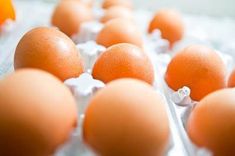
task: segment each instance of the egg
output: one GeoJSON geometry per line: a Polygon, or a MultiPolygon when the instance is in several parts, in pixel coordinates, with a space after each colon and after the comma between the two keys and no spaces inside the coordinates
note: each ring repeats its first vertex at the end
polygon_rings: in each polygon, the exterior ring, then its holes
{"type": "Polygon", "coordinates": [[[93,7],[95,2],[95,0],[78,0],[89,7],[93,7]]]}
{"type": "Polygon", "coordinates": [[[112,19],[119,18],[126,18],[130,20],[133,20],[133,16],[131,11],[130,10],[130,9],[120,6],[114,6],[109,8],[105,11],[105,12],[103,17],[99,20],[103,23],[104,23],[112,19]]]}
{"type": "Polygon", "coordinates": [[[190,87],[191,91],[191,99],[198,101],[208,94],[215,91],[226,87],[226,67],[223,61],[219,55],[213,50],[204,46],[198,45],[192,45],[185,48],[176,54],[172,59],[168,65],[167,70],[165,74],[165,80],[170,88],[176,91],[177,90],[184,86],[190,87]]]}
{"type": "Polygon", "coordinates": [[[105,83],[107,83],[113,80],[121,78],[133,78],[137,79],[142,80],[150,84],[153,84],[154,80],[154,73],[153,66],[150,60],[146,54],[146,53],[136,46],[126,43],[120,43],[122,44],[117,44],[112,46],[109,48],[98,57],[94,65],[92,72],[92,74],[94,78],[102,81],[105,83]]]}
{"type": "Polygon", "coordinates": [[[233,70],[229,77],[228,83],[228,87],[232,87],[230,88],[235,87],[235,70],[233,70]]]}
{"type": "Polygon", "coordinates": [[[102,6],[105,10],[106,9],[113,6],[122,6],[130,9],[134,6],[132,6],[132,1],[130,0],[104,0],[102,6]]]}
{"type": "Polygon", "coordinates": [[[0,81],[0,156],[46,156],[50,155],[69,138],[72,131],[77,123],[77,112],[76,103],[69,89],[58,79],[54,76],[44,71],[33,69],[23,69],[11,74],[4,79],[0,81]]]}
{"type": "Polygon", "coordinates": [[[11,0],[0,0],[0,25],[1,25],[8,19],[14,20],[16,19],[15,10],[14,8],[11,0]]]}
{"type": "Polygon", "coordinates": [[[106,47],[112,46],[112,45],[120,43],[130,43],[138,46],[141,47],[143,46],[143,41],[142,36],[136,24],[128,19],[122,18],[116,18],[118,19],[113,19],[105,23],[104,27],[102,29],[98,34],[96,40],[97,43],[106,47]]]}
{"type": "Polygon", "coordinates": [[[165,108],[165,102],[162,96],[158,93],[148,84],[138,80],[130,79],[122,79],[111,82],[92,97],[85,113],[85,117],[83,127],[83,137],[85,141],[98,155],[107,156],[158,156],[163,155],[167,147],[169,139],[169,126],[168,119],[165,108]]]}
{"type": "Polygon", "coordinates": [[[182,39],[183,38],[184,30],[184,24],[181,15],[177,12],[173,10],[165,9],[162,10],[159,10],[155,15],[151,21],[149,25],[149,31],[150,33],[154,31],[155,29],[159,29],[161,32],[162,38],[167,39],[172,47],[174,43],[182,39]]]}
{"type": "MultiPolygon", "coordinates": [[[[93,7],[95,2],[93,1],[95,0],[75,0],[79,2],[80,2],[85,5],[91,8],[93,7]]],[[[64,1],[68,1],[69,0],[62,0],[64,1]]],[[[59,0],[61,1],[63,1],[61,0],[59,0]]]]}
{"type": "Polygon", "coordinates": [[[234,119],[235,113],[235,89],[224,89],[210,94],[201,100],[196,106],[189,118],[187,128],[188,133],[193,142],[200,147],[203,147],[208,149],[212,152],[214,156],[230,156],[235,155],[235,147],[234,149],[235,141],[235,117],[234,119]]]}
{"type": "Polygon", "coordinates": [[[66,36],[66,35],[59,31],[54,28],[40,27],[33,29],[25,34],[19,42],[16,49],[14,59],[14,65],[15,69],[28,68],[38,68],[49,72],[53,74],[62,80],[65,80],[69,78],[78,77],[83,71],[83,66],[80,54],[72,40],[66,36]]]}
{"type": "Polygon", "coordinates": [[[51,21],[52,25],[53,25],[59,28],[59,29],[70,37],[75,34],[79,33],[79,30],[82,23],[89,21],[93,19],[93,16],[91,8],[81,2],[80,2],[77,0],[66,0],[59,2],[53,13],[51,21]]]}

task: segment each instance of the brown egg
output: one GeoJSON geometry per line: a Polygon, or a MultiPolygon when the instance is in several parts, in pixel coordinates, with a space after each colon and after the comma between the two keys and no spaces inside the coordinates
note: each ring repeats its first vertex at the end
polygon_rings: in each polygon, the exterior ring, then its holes
{"type": "Polygon", "coordinates": [[[119,18],[127,18],[129,20],[133,20],[133,16],[131,11],[130,10],[130,9],[120,6],[114,6],[109,8],[105,11],[105,13],[103,17],[102,17],[100,21],[104,23],[112,19],[119,18]]]}
{"type": "Polygon", "coordinates": [[[130,0],[104,0],[103,4],[102,5],[103,8],[106,9],[113,6],[122,6],[130,9],[130,8],[134,7],[132,5],[132,1],[130,0]]]}
{"type": "Polygon", "coordinates": [[[234,149],[235,141],[235,117],[234,119],[235,113],[235,89],[225,89],[210,94],[200,101],[196,106],[189,118],[188,123],[188,132],[190,137],[195,144],[201,147],[204,147],[212,151],[214,156],[230,156],[235,155],[235,147],[234,149]]]}
{"type": "Polygon", "coordinates": [[[230,88],[235,87],[235,70],[233,70],[229,78],[228,83],[228,87],[232,87],[230,88]]]}
{"type": "MultiPolygon", "coordinates": [[[[93,1],[95,0],[77,0],[75,1],[81,2],[81,3],[86,5],[87,6],[91,8],[93,7],[95,2],[93,1]]],[[[69,0],[62,0],[64,1],[68,1],[69,0]]],[[[61,1],[63,1],[61,0],[59,0],[61,1]]]]}
{"type": "Polygon", "coordinates": [[[79,32],[79,30],[81,23],[92,20],[93,19],[92,10],[86,5],[85,5],[77,0],[64,0],[59,3],[55,9],[53,14],[52,16],[51,23],[55,26],[59,28],[59,29],[70,37],[75,34],[79,32]]]}
{"type": "Polygon", "coordinates": [[[68,139],[77,121],[77,112],[76,103],[69,89],[60,81],[52,75],[44,71],[33,69],[22,69],[24,70],[19,70],[0,81],[0,156],[46,156],[50,155],[62,144],[68,139]]]}
{"type": "Polygon", "coordinates": [[[77,1],[81,2],[89,7],[93,7],[95,2],[95,0],[79,0],[77,1]]]}
{"type": "Polygon", "coordinates": [[[169,137],[169,128],[168,119],[165,108],[165,102],[161,95],[156,92],[150,85],[141,81],[132,79],[120,79],[110,83],[104,88],[94,95],[91,100],[86,111],[83,128],[83,134],[85,142],[99,154],[103,156],[163,156],[167,146],[169,137]]]}
{"type": "Polygon", "coordinates": [[[184,26],[183,21],[181,16],[178,12],[171,10],[163,9],[165,10],[162,10],[158,11],[150,23],[149,27],[149,31],[150,33],[154,31],[155,29],[159,29],[161,31],[162,35],[163,38],[168,40],[170,42],[171,46],[176,42],[182,39],[183,38],[184,30],[184,26]]]}
{"type": "Polygon", "coordinates": [[[219,55],[213,50],[204,46],[198,45],[192,45],[185,48],[174,56],[168,65],[167,70],[165,75],[165,79],[169,87],[176,91],[184,86],[190,87],[191,91],[191,99],[198,101],[208,94],[215,91],[226,87],[226,67],[223,61],[219,55]]]}
{"type": "Polygon", "coordinates": [[[83,67],[80,55],[75,45],[70,38],[69,38],[64,34],[54,28],[39,27],[32,30],[25,34],[18,44],[16,49],[14,61],[14,65],[15,69],[31,67],[29,68],[37,68],[45,70],[53,74],[62,80],[66,80],[66,79],[74,77],[78,77],[83,71],[83,67]]]}
{"type": "Polygon", "coordinates": [[[150,60],[146,54],[146,53],[136,46],[130,44],[124,43],[120,43],[122,44],[117,44],[112,46],[99,56],[94,65],[92,73],[93,77],[106,83],[107,83],[113,80],[121,78],[133,78],[145,81],[150,84],[153,84],[154,78],[154,74],[153,65],[152,65],[150,60]]]}
{"type": "Polygon", "coordinates": [[[106,47],[112,46],[112,45],[120,43],[130,43],[138,46],[142,48],[143,44],[142,36],[139,30],[133,21],[131,21],[128,19],[120,18],[116,18],[118,19],[113,19],[107,22],[97,36],[97,40],[96,38],[97,43],[102,45],[106,47]]]}

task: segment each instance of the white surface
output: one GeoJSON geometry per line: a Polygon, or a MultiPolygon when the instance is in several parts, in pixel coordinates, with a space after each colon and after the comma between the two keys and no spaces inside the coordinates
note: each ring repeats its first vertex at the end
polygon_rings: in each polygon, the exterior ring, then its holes
{"type": "Polygon", "coordinates": [[[155,10],[163,7],[167,7],[176,8],[184,12],[189,13],[193,13],[209,15],[218,16],[224,16],[222,17],[230,16],[235,17],[235,11],[234,9],[235,5],[235,1],[233,0],[133,0],[138,8],[149,8],[155,10]]]}

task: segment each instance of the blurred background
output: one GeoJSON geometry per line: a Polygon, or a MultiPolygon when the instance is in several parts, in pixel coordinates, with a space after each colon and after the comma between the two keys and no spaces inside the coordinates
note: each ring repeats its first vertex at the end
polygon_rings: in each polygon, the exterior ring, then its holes
{"type": "Polygon", "coordinates": [[[169,7],[176,8],[184,12],[188,13],[205,14],[213,16],[220,16],[224,17],[226,16],[235,17],[235,1],[233,0],[133,0],[135,1],[137,6],[140,7],[142,7],[154,9],[165,7],[169,7]]]}
{"type": "MultiPolygon", "coordinates": [[[[212,16],[217,16],[224,17],[229,16],[235,18],[235,0],[133,0],[133,1],[137,8],[147,8],[152,10],[164,7],[168,7],[175,8],[187,13],[206,14],[212,16]]],[[[59,0],[43,0],[46,1],[51,2],[55,2],[59,0]]],[[[29,0],[32,1],[41,1],[39,0],[29,0]]],[[[95,1],[99,2],[102,0],[97,0],[95,1]]],[[[23,1],[21,0],[13,0],[16,1],[23,1]]]]}

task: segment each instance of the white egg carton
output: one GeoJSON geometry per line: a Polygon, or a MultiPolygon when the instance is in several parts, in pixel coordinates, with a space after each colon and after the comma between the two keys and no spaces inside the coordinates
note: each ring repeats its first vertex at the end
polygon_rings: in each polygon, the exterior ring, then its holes
{"type": "MultiPolygon", "coordinates": [[[[156,90],[161,93],[165,98],[168,105],[166,105],[170,122],[171,132],[171,139],[169,144],[169,148],[166,155],[169,156],[173,155],[192,156],[211,156],[212,154],[206,149],[197,147],[192,143],[187,135],[185,128],[186,123],[189,115],[195,106],[196,102],[191,100],[190,95],[190,89],[186,86],[182,88],[175,92],[170,89],[167,85],[163,79],[166,67],[170,59],[169,54],[159,52],[153,49],[147,53],[151,56],[152,62],[155,68],[156,77],[154,86],[156,90]],[[159,59],[152,59],[157,57],[159,59]]],[[[96,90],[105,86],[102,82],[97,80],[93,79],[90,73],[95,60],[100,53],[106,49],[93,41],[89,41],[86,43],[78,44],[77,46],[84,60],[87,60],[86,64],[87,68],[87,73],[82,74],[80,77],[66,80],[65,83],[71,90],[76,98],[78,102],[78,108],[80,108],[80,115],[82,119],[83,117],[86,106],[89,102],[89,100],[96,90]]],[[[59,156],[74,156],[82,153],[78,153],[81,151],[76,151],[78,146],[81,146],[82,142],[81,135],[81,128],[80,126],[73,137],[72,135],[72,141],[70,142],[58,152],[59,156]],[[74,138],[78,138],[75,141],[74,138]]],[[[220,54],[225,62],[228,67],[233,60],[228,55],[220,54]]],[[[156,35],[153,40],[149,39],[148,43],[152,45],[151,41],[156,41],[156,35]]],[[[167,42],[162,50],[168,45],[167,42]]],[[[91,151],[87,150],[88,153],[92,154],[91,151]]],[[[159,35],[158,40],[162,40],[159,35]]],[[[160,44],[158,48],[161,48],[161,44],[160,44]]],[[[81,149],[85,149],[84,145],[81,149]]],[[[149,36],[150,38],[153,36],[149,36]]]]}
{"type": "MultiPolygon", "coordinates": [[[[172,91],[167,85],[163,79],[166,68],[172,56],[172,52],[168,52],[168,41],[161,39],[160,31],[155,31],[153,34],[144,36],[144,48],[153,63],[155,71],[155,81],[154,86],[157,91],[163,94],[166,100],[167,105],[166,106],[169,118],[171,131],[171,138],[169,142],[169,147],[166,153],[166,156],[209,156],[212,154],[206,149],[197,147],[190,141],[185,128],[185,124],[189,115],[196,103],[190,99],[190,89],[185,86],[177,92],[172,91]]],[[[98,22],[94,21],[92,22],[84,23],[82,26],[81,33],[72,38],[78,43],[77,46],[81,54],[85,64],[86,73],[82,74],[80,77],[66,80],[65,83],[71,90],[77,101],[79,109],[79,125],[76,130],[72,133],[69,141],[59,148],[55,155],[58,156],[92,156],[96,155],[83,143],[81,129],[84,116],[84,112],[91,97],[97,90],[105,86],[105,84],[98,80],[93,79],[90,73],[94,63],[99,54],[106,50],[104,47],[96,44],[94,40],[98,32],[102,27],[103,25],[98,22]]],[[[4,77],[7,73],[14,71],[13,64],[14,50],[19,40],[23,35],[27,31],[33,27],[40,26],[50,26],[50,16],[55,4],[42,1],[24,1],[16,0],[15,2],[17,7],[18,19],[14,24],[10,22],[6,25],[2,34],[0,34],[0,78],[4,77]],[[28,14],[28,12],[33,12],[36,14],[28,14]]],[[[235,21],[221,20],[216,22],[220,24],[226,22],[223,28],[226,30],[218,29],[213,28],[220,33],[223,37],[220,45],[219,39],[211,37],[213,33],[212,31],[208,34],[203,31],[203,26],[207,26],[211,23],[217,21],[212,20],[208,17],[203,18],[201,17],[184,15],[186,26],[186,38],[180,43],[176,45],[172,51],[176,51],[189,44],[194,43],[204,44],[208,46],[216,47],[220,51],[226,52],[224,53],[219,53],[228,67],[230,71],[233,66],[233,62],[232,58],[229,54],[235,57],[232,51],[235,51],[234,41],[232,41],[230,36],[227,42],[225,41],[227,32],[223,34],[222,32],[231,29],[231,34],[234,33],[231,28],[235,28],[235,21]],[[205,21],[200,26],[196,26],[195,21],[198,20],[205,21]],[[196,30],[192,32],[189,30],[191,29],[196,30]]],[[[148,21],[151,17],[151,15],[148,11],[140,10],[136,12],[135,11],[136,21],[145,35],[145,33],[148,21]]],[[[102,15],[102,11],[100,9],[96,9],[97,19],[102,15]]]]}

